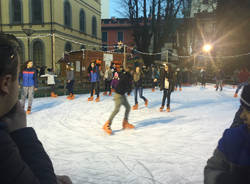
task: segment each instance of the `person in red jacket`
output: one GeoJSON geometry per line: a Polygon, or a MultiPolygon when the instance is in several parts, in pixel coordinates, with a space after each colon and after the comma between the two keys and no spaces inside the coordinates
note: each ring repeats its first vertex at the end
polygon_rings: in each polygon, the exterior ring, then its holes
{"type": "Polygon", "coordinates": [[[234,95],[235,99],[238,95],[238,93],[240,89],[244,86],[248,85],[249,81],[248,82],[250,75],[250,74],[246,68],[243,68],[239,74],[238,79],[239,77],[239,83],[234,95]]]}
{"type": "Polygon", "coordinates": [[[64,176],[56,177],[51,160],[44,149],[36,134],[34,129],[30,127],[27,127],[26,115],[24,110],[18,100],[18,94],[19,88],[18,81],[18,77],[20,62],[20,56],[19,51],[20,47],[16,38],[12,35],[0,34],[0,112],[0,183],[7,184],[71,184],[69,178],[64,176]]]}

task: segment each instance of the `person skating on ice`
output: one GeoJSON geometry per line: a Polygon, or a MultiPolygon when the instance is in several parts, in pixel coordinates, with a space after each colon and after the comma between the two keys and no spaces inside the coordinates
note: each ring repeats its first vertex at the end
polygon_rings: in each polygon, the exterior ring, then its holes
{"type": "Polygon", "coordinates": [[[87,75],[89,75],[89,79],[91,84],[91,95],[88,99],[88,101],[93,101],[94,99],[93,94],[94,96],[94,89],[96,89],[95,92],[97,96],[98,97],[94,100],[97,102],[101,101],[100,100],[99,94],[100,86],[100,75],[99,68],[93,60],[90,65],[88,69],[89,74],[87,75]]]}
{"type": "Polygon", "coordinates": [[[128,124],[128,120],[130,109],[131,108],[129,103],[125,94],[131,92],[132,88],[132,79],[133,81],[132,72],[133,72],[131,68],[123,67],[125,68],[125,72],[121,75],[119,82],[115,90],[114,100],[115,102],[115,108],[111,114],[109,118],[106,122],[103,127],[104,131],[110,135],[111,133],[112,135],[112,130],[111,128],[112,122],[114,118],[120,110],[120,108],[123,104],[126,108],[124,118],[122,124],[123,129],[133,129],[134,127],[135,126],[129,123],[128,124]]]}
{"type": "Polygon", "coordinates": [[[139,93],[139,97],[144,100],[145,106],[148,106],[148,101],[143,95],[143,81],[144,75],[139,66],[137,66],[134,73],[133,77],[134,85],[134,91],[135,101],[135,105],[133,106],[133,110],[137,110],[138,108],[138,91],[139,93]]]}
{"type": "Polygon", "coordinates": [[[206,72],[204,68],[201,68],[200,73],[200,79],[202,87],[205,88],[206,84],[206,72]]]}
{"type": "Polygon", "coordinates": [[[161,104],[160,111],[162,112],[164,109],[166,98],[167,100],[167,112],[170,112],[170,100],[171,92],[172,92],[174,87],[173,80],[173,76],[170,65],[166,64],[165,66],[164,64],[164,69],[165,70],[161,71],[160,78],[160,90],[163,91],[162,106],[161,104]]]}
{"type": "Polygon", "coordinates": [[[74,73],[74,69],[70,64],[69,62],[66,66],[66,76],[67,84],[66,88],[68,89],[69,97],[68,95],[67,99],[72,100],[75,98],[74,91],[74,84],[75,80],[74,73]]]}
{"type": "Polygon", "coordinates": [[[221,92],[223,89],[223,80],[225,76],[225,75],[222,69],[219,69],[216,73],[216,91],[218,91],[219,87],[221,92]]]}
{"type": "Polygon", "coordinates": [[[50,86],[51,90],[51,96],[52,98],[56,98],[58,96],[55,92],[55,77],[57,77],[57,75],[55,75],[52,69],[48,68],[47,71],[48,71],[47,74],[43,75],[40,76],[43,77],[47,77],[47,85],[50,86]]]}
{"type": "Polygon", "coordinates": [[[26,113],[29,114],[31,113],[32,105],[34,97],[34,91],[37,91],[38,86],[37,81],[37,73],[35,68],[33,68],[33,63],[30,59],[29,61],[27,61],[25,69],[20,73],[19,78],[19,84],[22,79],[22,87],[21,104],[22,107],[25,108],[25,103],[27,95],[28,95],[28,107],[26,113]]]}
{"type": "Polygon", "coordinates": [[[176,78],[175,89],[177,92],[179,86],[179,91],[182,91],[182,85],[181,87],[182,79],[182,72],[179,67],[178,69],[177,67],[175,74],[176,78]]]}
{"type": "Polygon", "coordinates": [[[109,93],[110,97],[112,93],[111,92],[111,85],[112,77],[113,75],[111,70],[109,66],[107,65],[106,64],[106,68],[104,76],[105,87],[103,95],[107,95],[109,91],[109,93]]]}

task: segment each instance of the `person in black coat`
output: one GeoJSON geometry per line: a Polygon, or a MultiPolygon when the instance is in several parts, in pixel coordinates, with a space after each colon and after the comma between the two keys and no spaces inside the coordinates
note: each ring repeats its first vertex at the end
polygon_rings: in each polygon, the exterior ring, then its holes
{"type": "Polygon", "coordinates": [[[127,99],[125,94],[128,93],[130,93],[132,90],[132,82],[133,78],[131,74],[132,73],[132,69],[130,68],[125,68],[125,72],[124,72],[121,74],[119,82],[116,88],[115,89],[114,102],[115,100],[115,108],[114,110],[107,121],[106,122],[103,127],[104,131],[110,135],[112,132],[111,125],[114,118],[119,111],[122,104],[123,106],[124,104],[126,111],[125,109],[125,113],[123,121],[123,129],[131,129],[135,126],[129,123],[128,124],[128,119],[130,110],[130,106],[127,99]]]}
{"type": "Polygon", "coordinates": [[[178,89],[178,85],[179,87],[179,91],[182,91],[182,85],[181,87],[182,79],[182,70],[181,72],[180,68],[177,68],[175,72],[176,81],[175,82],[175,90],[177,90],[178,89]]]}
{"type": "Polygon", "coordinates": [[[166,99],[167,97],[167,112],[170,112],[170,100],[171,92],[172,92],[174,87],[173,76],[170,65],[166,64],[165,66],[164,64],[164,70],[161,71],[160,78],[160,88],[161,92],[163,89],[163,93],[162,104],[160,108],[161,113],[163,111],[166,99]]]}
{"type": "MultiPolygon", "coordinates": [[[[61,183],[57,178],[54,172],[53,166],[51,161],[38,138],[33,128],[27,128],[26,115],[18,99],[18,93],[19,89],[18,84],[18,77],[20,62],[19,45],[17,40],[13,35],[0,34],[0,112],[0,183],[7,184],[57,184],[61,183]]],[[[59,178],[62,182],[62,177],[59,178]]],[[[65,182],[69,184],[72,182],[65,182]]]]}

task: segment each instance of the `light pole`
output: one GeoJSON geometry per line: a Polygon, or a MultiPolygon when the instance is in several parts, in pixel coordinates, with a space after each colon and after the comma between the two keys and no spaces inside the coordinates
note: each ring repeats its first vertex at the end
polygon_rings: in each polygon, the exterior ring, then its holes
{"type": "Polygon", "coordinates": [[[26,35],[28,39],[28,60],[31,60],[30,55],[30,37],[35,31],[31,29],[23,29],[23,31],[26,35]]]}
{"type": "MultiPolygon", "coordinates": [[[[209,56],[211,56],[211,51],[213,50],[213,46],[210,44],[208,43],[202,46],[204,47],[202,48],[203,52],[207,54],[209,56]]],[[[208,58],[206,58],[206,60],[205,61],[207,62],[204,64],[208,66],[208,58]]]]}
{"type": "Polygon", "coordinates": [[[211,53],[210,52],[212,49],[213,48],[211,44],[205,44],[202,49],[203,49],[203,52],[207,53],[211,53]]]}

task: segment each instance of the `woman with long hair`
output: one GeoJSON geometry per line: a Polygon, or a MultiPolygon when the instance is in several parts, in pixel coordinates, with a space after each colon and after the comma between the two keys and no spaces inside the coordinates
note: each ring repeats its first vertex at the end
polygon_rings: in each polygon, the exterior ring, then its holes
{"type": "Polygon", "coordinates": [[[164,66],[164,70],[161,71],[160,78],[160,90],[163,91],[162,106],[161,104],[160,110],[162,113],[164,108],[166,99],[167,99],[167,112],[170,112],[170,99],[171,93],[173,90],[174,89],[173,76],[171,68],[171,66],[167,64],[165,65],[164,66]]]}

